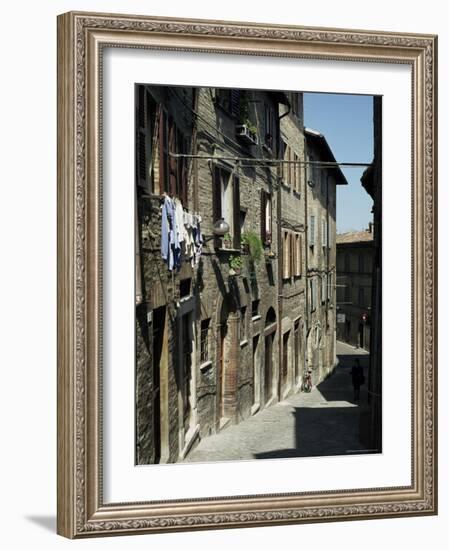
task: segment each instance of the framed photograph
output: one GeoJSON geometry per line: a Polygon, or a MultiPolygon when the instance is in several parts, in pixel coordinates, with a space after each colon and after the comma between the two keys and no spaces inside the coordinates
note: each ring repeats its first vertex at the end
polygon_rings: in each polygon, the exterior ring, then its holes
{"type": "Polygon", "coordinates": [[[437,36],[430,35],[71,12],[58,17],[58,533],[68,538],[437,514],[436,273],[437,36]]]}

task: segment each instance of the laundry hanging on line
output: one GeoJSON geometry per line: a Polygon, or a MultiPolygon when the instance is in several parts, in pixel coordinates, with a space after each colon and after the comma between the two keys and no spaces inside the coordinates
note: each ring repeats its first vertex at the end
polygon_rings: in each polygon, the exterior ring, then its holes
{"type": "Polygon", "coordinates": [[[177,198],[172,198],[165,194],[163,202],[161,206],[162,213],[161,220],[161,255],[163,259],[167,264],[169,271],[179,270],[182,262],[183,256],[191,262],[192,267],[198,265],[202,251],[203,241],[200,225],[201,221],[201,216],[190,213],[183,209],[181,201],[177,198]]]}

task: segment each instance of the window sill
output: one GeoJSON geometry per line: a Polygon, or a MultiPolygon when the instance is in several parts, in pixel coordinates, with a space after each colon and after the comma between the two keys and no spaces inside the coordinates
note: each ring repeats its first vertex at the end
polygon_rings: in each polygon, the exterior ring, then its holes
{"type": "Polygon", "coordinates": [[[180,458],[183,459],[185,458],[191,449],[196,439],[198,438],[200,429],[200,425],[198,423],[195,427],[191,428],[190,428],[185,437],[185,444],[180,454],[180,458]]]}
{"type": "Polygon", "coordinates": [[[261,319],[261,315],[255,315],[257,316],[253,316],[251,320],[254,322],[259,320],[261,319]]]}
{"type": "Polygon", "coordinates": [[[201,364],[200,365],[199,367],[201,372],[205,372],[205,371],[209,370],[209,369],[212,365],[212,361],[210,360],[207,361],[201,364]]]}
{"type": "Polygon", "coordinates": [[[224,254],[241,254],[241,249],[228,248],[224,248],[220,247],[215,249],[217,253],[224,254]]]}
{"type": "Polygon", "coordinates": [[[242,348],[248,345],[249,343],[250,342],[246,339],[242,341],[240,341],[240,348],[242,348]]]}

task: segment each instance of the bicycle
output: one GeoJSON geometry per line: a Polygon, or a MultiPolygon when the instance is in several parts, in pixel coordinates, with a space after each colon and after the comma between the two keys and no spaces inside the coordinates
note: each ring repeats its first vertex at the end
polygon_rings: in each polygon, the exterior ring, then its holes
{"type": "Polygon", "coordinates": [[[312,389],[312,381],[311,372],[310,370],[305,374],[301,387],[301,391],[306,393],[310,393],[312,389]]]}

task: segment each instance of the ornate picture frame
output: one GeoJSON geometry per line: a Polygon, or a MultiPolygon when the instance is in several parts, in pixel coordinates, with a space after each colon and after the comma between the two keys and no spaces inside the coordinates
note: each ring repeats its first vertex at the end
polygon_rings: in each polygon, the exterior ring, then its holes
{"type": "Polygon", "coordinates": [[[437,121],[437,36],[429,35],[319,28],[107,14],[69,12],[58,17],[58,524],[58,533],[69,538],[96,536],[223,528],[428,515],[437,514],[437,363],[436,354],[437,276],[436,193],[437,121]],[[204,498],[152,500],[151,490],[146,502],[105,503],[103,497],[102,395],[103,347],[102,180],[102,55],[106,47],[149,49],[339,61],[402,64],[410,67],[412,76],[412,255],[412,321],[411,462],[412,482],[407,486],[232,496],[228,495],[204,498]]]}

